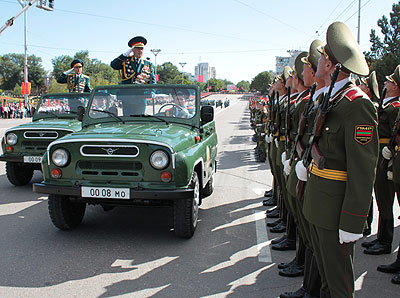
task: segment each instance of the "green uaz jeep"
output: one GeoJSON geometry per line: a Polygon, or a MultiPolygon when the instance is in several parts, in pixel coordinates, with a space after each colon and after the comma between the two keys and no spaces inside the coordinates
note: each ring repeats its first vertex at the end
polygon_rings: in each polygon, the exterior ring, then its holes
{"type": "Polygon", "coordinates": [[[27,123],[8,129],[5,133],[1,143],[3,153],[0,157],[0,161],[6,161],[6,174],[9,181],[16,186],[21,186],[29,183],[33,175],[34,170],[41,170],[41,161],[48,145],[55,140],[73,132],[81,129],[81,123],[77,119],[76,111],[78,106],[85,106],[89,99],[91,93],[63,93],[61,94],[49,94],[43,96],[38,105],[31,123],[27,123]]]}
{"type": "Polygon", "coordinates": [[[33,185],[34,192],[49,194],[48,206],[51,219],[56,227],[62,230],[75,229],[82,221],[87,204],[101,204],[106,211],[118,205],[168,205],[174,208],[174,231],[177,236],[187,238],[192,236],[196,228],[201,200],[213,192],[216,167],[217,139],[215,128],[213,107],[205,106],[200,109],[200,92],[198,87],[181,85],[120,85],[114,86],[96,87],[92,92],[87,110],[78,110],[78,118],[82,119],[82,130],[68,135],[51,143],[48,147],[42,162],[44,181],[33,185]]]}

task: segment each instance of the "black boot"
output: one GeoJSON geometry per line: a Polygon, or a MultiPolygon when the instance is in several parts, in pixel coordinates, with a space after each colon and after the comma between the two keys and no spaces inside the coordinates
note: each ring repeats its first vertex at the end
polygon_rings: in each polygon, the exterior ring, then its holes
{"type": "Polygon", "coordinates": [[[366,254],[373,255],[390,254],[391,252],[391,248],[392,248],[391,244],[385,243],[381,243],[379,242],[370,247],[365,249],[364,252],[366,254]]]}
{"type": "Polygon", "coordinates": [[[286,239],[276,244],[274,244],[270,247],[274,250],[284,251],[291,250],[296,250],[296,241],[294,241],[291,239],[286,238],[286,239]]]}
{"type": "Polygon", "coordinates": [[[362,242],[361,246],[365,248],[368,248],[372,246],[377,243],[378,243],[378,239],[377,239],[370,241],[366,241],[362,242]]]}
{"type": "Polygon", "coordinates": [[[282,233],[286,231],[286,224],[283,222],[274,227],[270,229],[270,232],[273,233],[282,233]]]}
{"type": "Polygon", "coordinates": [[[387,265],[379,265],[377,268],[378,271],[386,273],[400,273],[400,259],[396,259],[396,261],[391,264],[387,265]]]}
{"type": "Polygon", "coordinates": [[[391,280],[392,283],[395,284],[400,284],[400,274],[396,274],[391,280]]]}
{"type": "Polygon", "coordinates": [[[278,297],[282,298],[303,298],[306,293],[305,289],[302,287],[296,291],[292,292],[285,292],[278,297]]]}
{"type": "Polygon", "coordinates": [[[292,265],[280,270],[279,273],[279,275],[287,277],[295,277],[304,275],[304,266],[297,264],[297,262],[294,262],[292,265]]]}
{"type": "Polygon", "coordinates": [[[279,219],[273,222],[270,222],[266,224],[268,227],[274,227],[283,221],[282,220],[282,219],[279,218],[279,219]]]}
{"type": "Polygon", "coordinates": [[[280,212],[279,208],[275,208],[274,210],[268,213],[268,210],[266,216],[268,218],[279,218],[280,212]]]}
{"type": "Polygon", "coordinates": [[[275,206],[277,205],[277,201],[276,198],[272,197],[267,198],[269,199],[263,200],[263,206],[275,206]]]}
{"type": "Polygon", "coordinates": [[[271,244],[277,244],[287,239],[287,238],[286,234],[276,239],[273,239],[271,242],[271,244]]]}
{"type": "Polygon", "coordinates": [[[282,269],[287,267],[291,265],[292,263],[296,262],[296,258],[295,258],[289,262],[285,262],[279,263],[277,267],[279,268],[277,269],[282,269]]]}
{"type": "Polygon", "coordinates": [[[271,190],[265,191],[264,196],[265,197],[272,197],[273,195],[273,189],[269,189],[271,190]]]}

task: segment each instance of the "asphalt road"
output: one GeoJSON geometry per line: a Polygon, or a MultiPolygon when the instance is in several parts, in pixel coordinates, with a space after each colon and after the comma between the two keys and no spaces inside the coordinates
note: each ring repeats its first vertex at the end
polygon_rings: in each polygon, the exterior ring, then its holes
{"type": "MultiPolygon", "coordinates": [[[[31,184],[23,187],[13,187],[5,176],[4,162],[0,164],[0,297],[186,297],[276,297],[284,291],[295,290],[300,286],[302,278],[286,278],[278,276],[277,263],[292,260],[294,252],[279,252],[270,250],[270,240],[281,235],[269,233],[265,225],[271,219],[265,219],[264,209],[261,205],[263,192],[270,188],[272,179],[267,163],[257,163],[254,159],[253,149],[255,145],[251,140],[252,132],[249,126],[249,114],[246,101],[230,94],[231,104],[229,108],[216,108],[215,113],[219,143],[218,165],[215,193],[203,202],[200,212],[200,221],[194,236],[189,240],[177,239],[171,230],[172,224],[172,210],[165,208],[117,208],[106,213],[98,206],[88,206],[82,225],[76,230],[69,232],[61,232],[52,225],[48,214],[46,197],[33,193],[31,184]]],[[[390,283],[391,275],[377,272],[376,265],[394,262],[399,240],[399,207],[395,203],[396,225],[395,244],[392,255],[376,256],[363,255],[360,243],[357,244],[355,262],[357,297],[398,297],[400,287],[390,283]]],[[[7,129],[27,120],[0,120],[0,135],[7,129]]],[[[32,182],[41,182],[41,173],[37,171],[32,182]]],[[[225,99],[226,95],[215,95],[216,99],[225,99]]],[[[376,218],[374,230],[376,234],[376,218]]]]}

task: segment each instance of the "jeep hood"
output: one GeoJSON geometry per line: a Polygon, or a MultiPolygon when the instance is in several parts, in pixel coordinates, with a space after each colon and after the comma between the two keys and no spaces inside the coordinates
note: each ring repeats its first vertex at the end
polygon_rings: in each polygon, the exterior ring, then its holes
{"type": "Polygon", "coordinates": [[[51,118],[53,119],[44,118],[46,119],[42,119],[35,121],[31,122],[22,124],[17,126],[10,129],[8,130],[19,130],[30,129],[28,130],[37,129],[55,129],[53,130],[62,129],[66,129],[74,131],[77,131],[81,129],[81,122],[75,119],[57,119],[51,118]]]}
{"type": "Polygon", "coordinates": [[[113,122],[111,123],[103,123],[87,127],[79,131],[64,137],[60,140],[67,140],[74,139],[78,142],[93,139],[109,139],[111,142],[114,139],[124,139],[131,140],[133,139],[158,142],[167,144],[173,148],[175,152],[191,146],[195,144],[195,137],[199,135],[198,129],[181,124],[171,123],[167,125],[163,122],[140,123],[126,122],[125,124],[113,122]]]}

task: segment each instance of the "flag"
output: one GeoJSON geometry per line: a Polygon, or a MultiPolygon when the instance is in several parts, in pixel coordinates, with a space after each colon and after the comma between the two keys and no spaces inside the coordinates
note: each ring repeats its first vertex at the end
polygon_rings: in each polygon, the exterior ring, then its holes
{"type": "Polygon", "coordinates": [[[198,78],[198,82],[203,82],[204,78],[203,75],[199,75],[198,78]]]}

